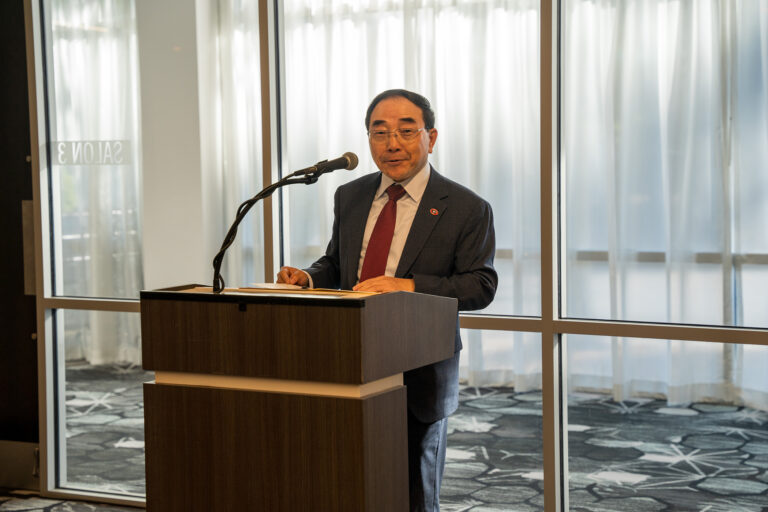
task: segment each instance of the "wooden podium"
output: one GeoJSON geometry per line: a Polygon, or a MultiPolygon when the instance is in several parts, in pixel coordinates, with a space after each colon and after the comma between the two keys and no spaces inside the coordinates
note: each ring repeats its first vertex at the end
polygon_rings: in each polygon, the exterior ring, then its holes
{"type": "Polygon", "coordinates": [[[406,390],[402,383],[402,372],[448,358],[453,355],[457,308],[455,299],[403,292],[372,294],[339,291],[228,289],[216,296],[209,287],[192,285],[141,293],[141,315],[143,367],[156,372],[155,382],[144,385],[147,499],[148,512],[197,511],[396,511],[408,509],[406,390]]]}

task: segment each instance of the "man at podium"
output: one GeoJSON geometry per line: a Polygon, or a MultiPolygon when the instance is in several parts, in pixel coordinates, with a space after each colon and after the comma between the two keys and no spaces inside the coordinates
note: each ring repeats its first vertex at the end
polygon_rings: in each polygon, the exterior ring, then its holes
{"type": "MultiPolygon", "coordinates": [[[[485,308],[494,298],[498,279],[494,268],[495,238],[491,206],[472,191],[440,175],[427,161],[437,139],[434,113],[427,98],[411,91],[394,89],[382,92],[373,99],[367,111],[365,121],[372,158],[381,172],[372,173],[339,187],[335,193],[333,233],[325,254],[308,268],[282,267],[277,276],[278,282],[321,288],[336,288],[375,292],[410,291],[457,298],[459,311],[485,308]]],[[[408,406],[408,451],[410,507],[412,511],[438,511],[440,488],[445,461],[448,417],[458,407],[458,370],[461,345],[457,320],[454,357],[404,373],[408,406]]]]}

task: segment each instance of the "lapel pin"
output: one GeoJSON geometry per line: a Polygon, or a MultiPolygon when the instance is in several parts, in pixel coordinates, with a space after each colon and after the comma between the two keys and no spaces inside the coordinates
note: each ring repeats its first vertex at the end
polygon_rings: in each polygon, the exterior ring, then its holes
{"type": "Polygon", "coordinates": [[[434,208],[431,208],[429,211],[431,215],[436,216],[439,214],[438,210],[434,208]]]}

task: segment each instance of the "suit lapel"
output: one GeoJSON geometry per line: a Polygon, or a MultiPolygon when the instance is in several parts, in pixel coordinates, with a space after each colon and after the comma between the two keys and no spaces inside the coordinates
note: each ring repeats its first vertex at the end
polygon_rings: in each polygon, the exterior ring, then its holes
{"type": "Polygon", "coordinates": [[[341,285],[343,289],[350,289],[356,284],[359,261],[365,228],[375,193],[380,183],[381,173],[370,173],[370,179],[362,180],[360,187],[350,191],[352,193],[348,200],[351,204],[346,208],[341,208],[347,216],[340,227],[341,241],[340,254],[346,256],[341,272],[341,285]]]}
{"type": "Polygon", "coordinates": [[[448,207],[448,191],[443,178],[432,167],[428,183],[418,207],[400,259],[396,273],[396,277],[402,277],[406,276],[422,249],[429,236],[448,207]]]}

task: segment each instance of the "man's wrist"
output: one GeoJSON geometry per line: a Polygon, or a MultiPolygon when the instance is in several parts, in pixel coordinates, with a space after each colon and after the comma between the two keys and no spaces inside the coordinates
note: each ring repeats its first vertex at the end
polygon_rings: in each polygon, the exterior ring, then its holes
{"type": "Polygon", "coordinates": [[[310,274],[306,271],[302,269],[298,269],[302,272],[307,276],[308,281],[307,288],[312,289],[314,288],[314,286],[312,278],[310,274]]]}

